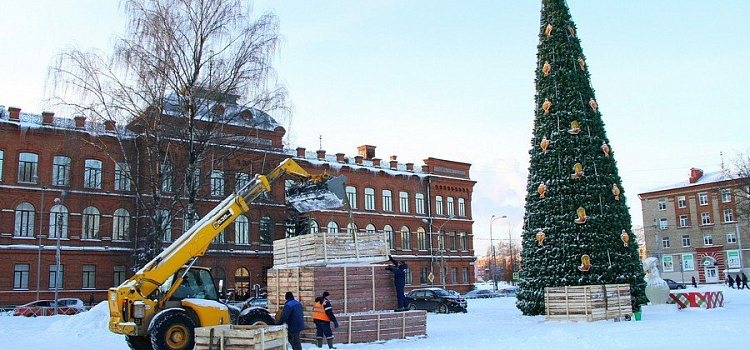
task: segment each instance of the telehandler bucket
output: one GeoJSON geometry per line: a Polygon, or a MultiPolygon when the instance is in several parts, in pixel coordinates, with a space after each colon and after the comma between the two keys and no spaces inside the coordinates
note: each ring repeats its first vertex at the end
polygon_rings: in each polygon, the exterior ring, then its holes
{"type": "Polygon", "coordinates": [[[345,192],[344,188],[345,176],[336,176],[320,182],[314,181],[309,181],[301,183],[288,189],[286,201],[301,213],[336,208],[343,206],[345,202],[345,192]]]}

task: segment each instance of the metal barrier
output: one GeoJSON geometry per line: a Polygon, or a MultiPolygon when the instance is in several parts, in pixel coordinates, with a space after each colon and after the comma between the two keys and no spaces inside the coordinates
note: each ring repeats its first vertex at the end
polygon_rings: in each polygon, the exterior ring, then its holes
{"type": "MultiPolygon", "coordinates": [[[[28,317],[47,316],[55,315],[55,307],[38,307],[17,309],[17,307],[6,307],[4,308],[0,308],[0,316],[24,316],[28,317]]],[[[78,308],[64,307],[57,307],[57,315],[72,315],[87,311],[91,309],[90,305],[78,308]]]]}

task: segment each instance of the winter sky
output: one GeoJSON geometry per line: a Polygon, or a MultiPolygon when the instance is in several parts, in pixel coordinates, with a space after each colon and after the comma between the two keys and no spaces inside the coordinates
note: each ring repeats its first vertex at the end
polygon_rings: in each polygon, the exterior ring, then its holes
{"type": "MultiPolygon", "coordinates": [[[[476,253],[483,256],[489,243],[490,216],[508,215],[507,219],[494,221],[492,237],[507,239],[509,230],[517,242],[523,216],[529,150],[534,112],[534,83],[541,0],[471,1],[420,0],[416,1],[294,1],[266,0],[254,2],[255,15],[269,10],[279,16],[283,42],[275,64],[280,81],[288,87],[295,112],[291,119],[281,120],[287,128],[290,149],[298,146],[354,156],[357,145],[374,144],[379,158],[397,155],[400,162],[413,162],[418,167],[427,156],[472,163],[471,179],[477,181],[472,200],[476,253]]],[[[638,194],[658,186],[684,180],[693,166],[709,171],[720,169],[722,151],[727,165],[738,152],[749,152],[747,95],[750,90],[750,46],[745,42],[750,29],[750,1],[727,0],[716,3],[690,0],[636,1],[602,0],[568,0],[612,147],[635,226],[643,225],[638,194]]],[[[0,103],[34,113],[55,109],[44,102],[46,70],[59,50],[69,46],[109,50],[113,37],[123,32],[125,20],[118,1],[80,0],[48,0],[22,1],[0,0],[4,20],[0,21],[0,103]]]]}

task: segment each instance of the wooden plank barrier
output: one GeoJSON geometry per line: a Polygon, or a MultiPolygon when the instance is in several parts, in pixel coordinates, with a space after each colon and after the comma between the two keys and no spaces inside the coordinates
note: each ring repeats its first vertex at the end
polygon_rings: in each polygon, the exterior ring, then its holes
{"type": "Polygon", "coordinates": [[[201,327],[195,328],[195,350],[238,350],[243,349],[266,350],[286,350],[288,341],[287,338],[287,325],[271,326],[220,325],[219,326],[201,327]]]}
{"type": "Polygon", "coordinates": [[[609,284],[605,285],[568,286],[560,287],[545,287],[545,302],[546,320],[556,320],[585,321],[590,322],[602,320],[613,320],[618,321],[625,318],[630,318],[633,314],[631,301],[630,288],[629,284],[609,284]]]}
{"type": "Polygon", "coordinates": [[[388,260],[389,248],[386,236],[381,232],[369,232],[365,231],[350,233],[345,230],[338,232],[320,232],[313,234],[306,234],[274,241],[274,267],[294,267],[318,265],[383,262],[388,260]]]}

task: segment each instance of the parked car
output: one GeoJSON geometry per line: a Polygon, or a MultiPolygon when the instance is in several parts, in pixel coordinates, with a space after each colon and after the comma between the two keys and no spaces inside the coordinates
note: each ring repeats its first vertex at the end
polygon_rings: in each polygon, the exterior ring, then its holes
{"type": "Polygon", "coordinates": [[[467,299],[488,298],[492,298],[499,297],[500,295],[497,291],[486,289],[477,289],[469,292],[464,295],[463,297],[467,299]]]}
{"type": "Polygon", "coordinates": [[[461,295],[460,293],[454,290],[447,290],[448,293],[456,297],[460,297],[461,295]]]}
{"type": "Polygon", "coordinates": [[[62,306],[66,306],[67,307],[72,308],[80,312],[85,310],[85,306],[83,301],[81,299],[77,298],[58,298],[58,304],[62,306]]]}
{"type": "Polygon", "coordinates": [[[670,290],[675,289],[685,289],[686,287],[687,286],[683,283],[674,281],[675,280],[669,279],[664,279],[665,283],[666,281],[670,290]]]}
{"type": "Polygon", "coordinates": [[[499,291],[499,296],[504,297],[514,297],[517,295],[518,289],[517,287],[513,287],[511,288],[506,288],[499,291]]]}
{"type": "Polygon", "coordinates": [[[409,303],[407,307],[411,310],[420,310],[433,311],[438,313],[459,312],[467,312],[467,306],[466,299],[454,296],[447,291],[441,288],[423,288],[421,289],[415,289],[406,294],[407,299],[409,303]]]}
{"type": "MultiPolygon", "coordinates": [[[[55,300],[39,300],[15,307],[14,316],[36,317],[37,316],[50,316],[55,314],[55,300]]],[[[57,314],[71,315],[79,312],[76,309],[58,304],[57,305],[57,314]]]]}

